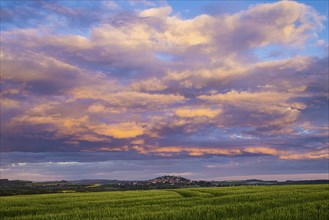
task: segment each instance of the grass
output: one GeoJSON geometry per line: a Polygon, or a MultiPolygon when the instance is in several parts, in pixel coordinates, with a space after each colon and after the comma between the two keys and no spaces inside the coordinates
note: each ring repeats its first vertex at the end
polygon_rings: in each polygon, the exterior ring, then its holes
{"type": "Polygon", "coordinates": [[[26,195],[1,197],[0,208],[1,219],[31,219],[35,220],[42,219],[58,220],[65,219],[110,219],[139,220],[171,220],[176,219],[187,220],[202,219],[206,220],[229,219],[271,219],[275,220],[286,219],[329,219],[329,185],[291,185],[287,186],[252,186],[209,188],[197,188],[162,190],[104,192],[76,193],[26,195]]]}

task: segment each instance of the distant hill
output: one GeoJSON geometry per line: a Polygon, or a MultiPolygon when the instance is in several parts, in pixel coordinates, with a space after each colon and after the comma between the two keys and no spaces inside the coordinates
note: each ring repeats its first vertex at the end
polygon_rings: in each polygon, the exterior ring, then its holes
{"type": "Polygon", "coordinates": [[[186,184],[192,182],[192,181],[186,178],[179,176],[174,176],[167,175],[159,177],[146,181],[150,183],[154,183],[171,184],[186,184]]]}
{"type": "Polygon", "coordinates": [[[85,180],[81,180],[67,181],[67,182],[71,184],[78,185],[83,185],[100,184],[116,184],[122,182],[130,182],[128,181],[113,180],[101,179],[83,179],[85,180]]]}
{"type": "Polygon", "coordinates": [[[89,179],[69,181],[62,180],[60,181],[34,182],[30,181],[16,180],[0,179],[0,195],[34,194],[49,193],[84,192],[120,191],[125,190],[137,190],[160,189],[191,188],[196,187],[217,187],[261,185],[286,185],[309,184],[329,184],[329,180],[310,180],[292,181],[290,180],[282,182],[276,181],[265,181],[256,179],[229,181],[212,181],[192,180],[179,176],[166,175],[145,181],[107,180],[105,179],[89,179]]]}

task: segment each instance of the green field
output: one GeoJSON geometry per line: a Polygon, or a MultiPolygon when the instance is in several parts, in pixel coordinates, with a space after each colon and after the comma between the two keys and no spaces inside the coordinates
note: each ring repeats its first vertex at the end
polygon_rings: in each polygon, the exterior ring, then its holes
{"type": "Polygon", "coordinates": [[[209,188],[196,188],[161,190],[104,192],[27,195],[1,197],[1,205],[0,207],[1,219],[68,219],[72,220],[77,219],[150,219],[154,220],[169,219],[203,219],[207,220],[218,219],[308,219],[329,219],[329,185],[291,185],[287,186],[251,186],[231,187],[209,188]]]}

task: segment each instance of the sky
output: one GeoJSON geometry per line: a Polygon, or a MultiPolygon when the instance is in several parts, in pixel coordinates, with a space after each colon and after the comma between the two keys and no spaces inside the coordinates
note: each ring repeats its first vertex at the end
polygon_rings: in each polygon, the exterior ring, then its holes
{"type": "Polygon", "coordinates": [[[87,1],[2,1],[1,9],[1,178],[30,180],[34,181],[92,179],[146,180],[163,175],[179,175],[190,179],[219,180],[248,179],[256,178],[270,180],[328,179],[328,3],[324,1],[87,1]]]}

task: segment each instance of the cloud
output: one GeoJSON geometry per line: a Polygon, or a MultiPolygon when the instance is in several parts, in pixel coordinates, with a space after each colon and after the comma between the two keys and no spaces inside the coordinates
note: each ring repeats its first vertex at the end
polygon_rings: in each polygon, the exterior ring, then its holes
{"type": "MultiPolygon", "coordinates": [[[[31,115],[24,115],[13,118],[9,125],[7,127],[8,131],[15,129],[16,126],[21,125],[36,126],[36,130],[38,125],[43,125],[47,126],[43,128],[43,132],[48,131],[54,132],[56,135],[52,138],[57,138],[70,137],[76,140],[98,141],[107,140],[111,137],[116,138],[132,138],[141,135],[145,132],[145,128],[141,124],[134,122],[112,123],[107,124],[105,123],[96,123],[93,121],[86,115],[79,118],[63,118],[60,114],[54,115],[35,116],[31,115]]],[[[24,128],[23,130],[20,132],[24,132],[24,128]]]]}
{"type": "Polygon", "coordinates": [[[135,82],[131,84],[131,87],[136,90],[139,91],[161,91],[167,89],[167,86],[161,82],[159,79],[153,78],[145,80],[139,82],[135,82]]]}
{"type": "Polygon", "coordinates": [[[120,151],[118,152],[123,151],[128,151],[129,147],[126,145],[123,146],[115,147],[108,146],[110,147],[105,146],[91,149],[81,150],[81,152],[111,152],[120,151]]]}
{"type": "Polygon", "coordinates": [[[173,146],[157,147],[147,147],[133,146],[132,149],[142,154],[150,154],[162,156],[166,157],[179,154],[183,154],[185,153],[190,156],[197,156],[195,157],[210,155],[214,155],[229,156],[231,157],[239,155],[241,156],[249,154],[256,155],[269,155],[277,157],[284,160],[301,160],[324,159],[328,158],[327,150],[320,150],[312,152],[308,152],[300,153],[289,150],[279,150],[274,148],[268,147],[255,147],[233,148],[227,148],[215,147],[211,148],[197,147],[173,146]]]}
{"type": "MultiPolygon", "coordinates": [[[[95,161],[106,160],[99,153],[111,159],[120,157],[121,161],[171,158],[186,159],[206,158],[220,164],[216,158],[231,160],[241,158],[252,163],[265,157],[276,162],[293,161],[300,165],[306,161],[318,168],[326,158],[325,150],[328,130],[328,86],[327,82],[328,56],[310,56],[317,53],[314,45],[323,46],[322,40],[318,37],[325,26],[324,17],[308,5],[292,1],[256,4],[239,11],[235,10],[227,14],[198,14],[193,17],[183,17],[173,4],[142,2],[84,2],[78,5],[44,1],[12,5],[6,2],[2,15],[5,27],[1,32],[1,117],[2,121],[1,132],[4,145],[0,150],[8,152],[75,152],[78,156],[65,156],[65,160],[55,160],[62,163],[87,160],[82,152],[93,160],[92,155],[97,155],[95,161]],[[279,56],[267,56],[271,51],[286,51],[279,56]]],[[[181,169],[152,170],[152,175],[165,172],[176,173],[191,173],[202,176],[202,171],[197,174],[187,168],[181,169]]],[[[41,178],[46,178],[46,174],[40,171],[41,178]]],[[[253,170],[246,162],[243,166],[253,170]]],[[[92,170],[94,165],[84,164],[92,170]]],[[[211,162],[202,163],[203,168],[211,162]]],[[[225,166],[230,166],[230,162],[226,161],[225,166]]],[[[27,154],[31,158],[42,160],[27,154]]],[[[269,164],[267,168],[276,167],[269,164]]]]}
{"type": "Polygon", "coordinates": [[[188,155],[193,156],[202,156],[207,154],[222,155],[229,155],[231,156],[239,154],[241,152],[237,149],[230,149],[212,148],[208,148],[188,147],[171,146],[167,147],[145,147],[133,146],[132,148],[140,153],[145,154],[153,154],[163,156],[169,156],[186,152],[188,155]]]}
{"type": "Polygon", "coordinates": [[[213,118],[215,117],[222,112],[219,108],[219,110],[214,110],[202,108],[197,108],[199,109],[176,109],[175,112],[177,116],[185,118],[203,117],[213,118]]]}
{"type": "Polygon", "coordinates": [[[197,98],[214,103],[222,104],[227,112],[231,109],[236,108],[235,112],[229,113],[232,115],[242,115],[242,111],[249,114],[247,121],[242,118],[232,121],[232,122],[240,125],[245,123],[250,126],[251,124],[256,127],[266,130],[271,133],[282,132],[291,132],[291,130],[285,128],[297,120],[300,114],[300,111],[306,108],[305,104],[301,103],[287,101],[295,95],[293,94],[264,91],[256,92],[239,92],[234,90],[224,94],[202,95],[197,98]]]}
{"type": "Polygon", "coordinates": [[[280,159],[293,160],[311,159],[328,159],[328,150],[324,149],[325,150],[321,150],[312,152],[304,153],[305,154],[299,153],[293,153],[286,155],[282,155],[281,154],[280,159]]]}
{"type": "Polygon", "coordinates": [[[153,8],[144,10],[139,13],[139,16],[144,17],[154,17],[165,18],[172,13],[172,8],[170,6],[166,6],[166,7],[157,8],[153,8]]]}
{"type": "Polygon", "coordinates": [[[106,105],[100,103],[96,103],[91,105],[88,107],[88,112],[93,113],[114,113],[114,114],[122,112],[119,110],[121,109],[111,107],[107,107],[106,105]]]}
{"type": "MultiPolygon", "coordinates": [[[[262,46],[273,43],[277,43],[298,45],[302,45],[306,39],[312,37],[312,31],[322,27],[322,23],[324,17],[319,15],[314,9],[303,4],[292,1],[280,1],[282,2],[263,4],[259,4],[246,10],[236,14],[227,20],[227,25],[231,25],[233,27],[232,31],[227,34],[232,37],[231,43],[237,43],[239,40],[239,46],[250,48],[262,46]],[[238,33],[244,31],[244,35],[238,35],[238,33]]],[[[221,37],[218,38],[219,42],[221,42],[221,37]]],[[[234,46],[229,44],[232,48],[234,46]]]]}
{"type": "Polygon", "coordinates": [[[2,98],[1,101],[2,109],[7,110],[18,108],[19,108],[19,104],[20,104],[18,101],[6,98],[2,98]]]}
{"type": "Polygon", "coordinates": [[[89,127],[95,132],[98,134],[107,136],[111,136],[115,138],[131,138],[136,137],[143,134],[145,129],[142,126],[135,123],[129,122],[124,122],[126,123],[113,124],[109,125],[101,124],[89,127]]]}
{"type": "Polygon", "coordinates": [[[134,107],[137,109],[145,110],[147,109],[158,108],[164,105],[165,106],[172,104],[183,102],[185,100],[184,96],[177,94],[153,94],[141,92],[128,91],[124,91],[115,93],[106,93],[106,90],[94,89],[87,87],[81,88],[75,88],[72,92],[72,96],[76,99],[92,99],[99,100],[103,101],[107,103],[111,106],[122,107],[126,108],[130,107],[130,108],[134,107]]]}
{"type": "Polygon", "coordinates": [[[112,1],[106,0],[108,1],[103,1],[103,6],[107,7],[105,8],[114,9],[118,9],[119,7],[120,6],[116,3],[114,2],[116,1],[112,1]]]}
{"type": "Polygon", "coordinates": [[[240,92],[233,90],[229,92],[224,94],[218,94],[207,96],[204,95],[197,97],[204,100],[208,100],[214,102],[234,104],[243,103],[253,102],[266,103],[273,103],[285,101],[289,98],[289,94],[286,94],[286,96],[283,96],[283,94],[274,92],[240,92]]]}

